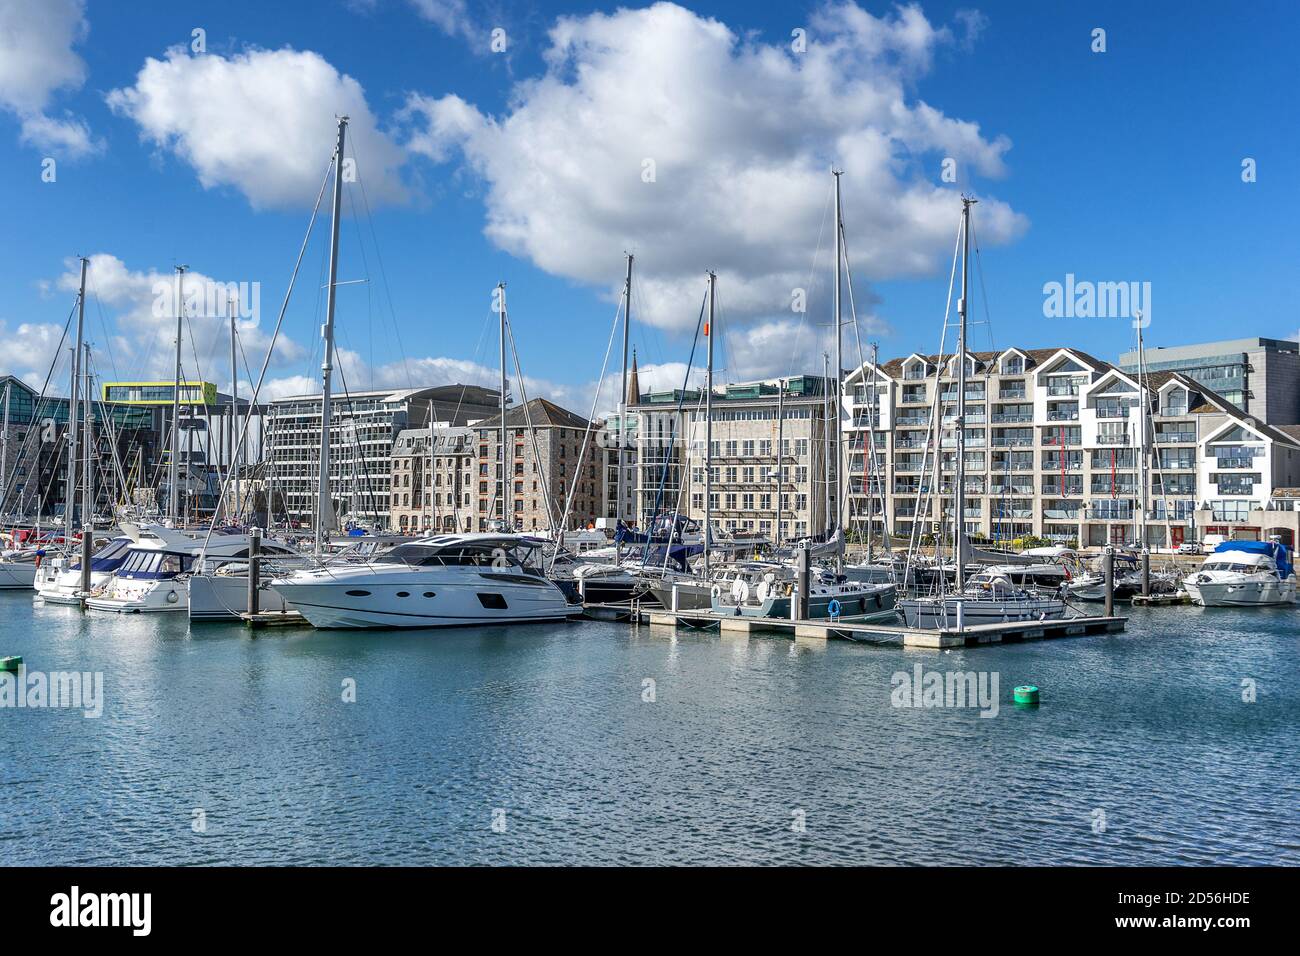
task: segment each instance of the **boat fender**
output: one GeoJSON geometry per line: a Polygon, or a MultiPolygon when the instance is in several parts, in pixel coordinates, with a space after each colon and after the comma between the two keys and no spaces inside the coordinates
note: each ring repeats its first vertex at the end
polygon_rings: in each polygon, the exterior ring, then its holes
{"type": "Polygon", "coordinates": [[[772,588],[770,583],[766,577],[758,584],[756,591],[756,596],[760,602],[765,602],[771,595],[772,588]]]}
{"type": "Polygon", "coordinates": [[[166,598],[167,602],[173,604],[177,602],[179,598],[177,593],[174,589],[168,592],[166,598]]]}

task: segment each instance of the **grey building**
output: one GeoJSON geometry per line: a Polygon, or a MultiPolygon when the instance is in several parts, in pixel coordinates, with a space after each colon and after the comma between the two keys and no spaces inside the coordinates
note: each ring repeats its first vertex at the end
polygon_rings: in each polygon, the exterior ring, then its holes
{"type": "MultiPolygon", "coordinates": [[[[1178,372],[1211,389],[1218,395],[1257,419],[1274,426],[1300,423],[1300,342],[1257,337],[1172,347],[1149,346],[1146,351],[1147,370],[1178,372]]],[[[1138,352],[1130,350],[1119,357],[1119,366],[1124,371],[1137,372],[1138,352]]]]}

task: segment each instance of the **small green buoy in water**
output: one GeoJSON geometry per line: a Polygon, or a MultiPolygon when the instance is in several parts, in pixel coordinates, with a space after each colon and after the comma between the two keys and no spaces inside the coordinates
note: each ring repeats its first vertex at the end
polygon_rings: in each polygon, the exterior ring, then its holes
{"type": "Polygon", "coordinates": [[[7,656],[0,659],[0,671],[4,671],[17,672],[23,661],[22,656],[7,656]]]}
{"type": "Polygon", "coordinates": [[[1039,702],[1039,688],[1035,685],[1022,685],[1014,688],[1013,694],[1015,703],[1019,705],[1037,705],[1039,702]]]}

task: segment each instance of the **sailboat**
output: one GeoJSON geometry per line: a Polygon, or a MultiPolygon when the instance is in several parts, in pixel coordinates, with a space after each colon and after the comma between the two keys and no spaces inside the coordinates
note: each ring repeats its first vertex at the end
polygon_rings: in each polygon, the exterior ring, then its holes
{"type": "Polygon", "coordinates": [[[1064,616],[1066,606],[1059,594],[1044,594],[1016,586],[1009,576],[994,569],[981,572],[967,581],[965,571],[972,550],[965,536],[965,385],[967,362],[967,313],[971,232],[970,228],[971,210],[976,200],[963,195],[961,247],[962,251],[961,295],[958,302],[959,328],[956,352],[957,378],[957,410],[953,426],[956,438],[952,520],[955,560],[954,592],[946,593],[942,574],[937,582],[939,594],[900,601],[905,623],[910,627],[928,629],[1014,621],[1055,619],[1064,616]]]}

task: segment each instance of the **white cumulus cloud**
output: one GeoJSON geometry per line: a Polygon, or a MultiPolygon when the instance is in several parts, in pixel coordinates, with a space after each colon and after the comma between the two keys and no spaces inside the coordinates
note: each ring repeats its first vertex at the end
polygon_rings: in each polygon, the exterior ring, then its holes
{"type": "Polygon", "coordinates": [[[204,188],[233,187],[243,193],[254,207],[283,207],[310,203],[316,196],[336,139],[337,116],[349,115],[347,156],[355,158],[357,174],[371,202],[403,200],[407,194],[398,174],[406,156],[378,126],[360,83],[312,51],[254,49],[229,56],[208,53],[191,55],[185,48],[175,47],[161,59],[147,58],[133,85],[108,93],[109,107],[138,124],[141,137],[192,166],[204,188]]]}
{"type": "MultiPolygon", "coordinates": [[[[679,331],[695,327],[705,269],[719,272],[719,296],[735,323],[738,356],[747,345],[781,347],[771,334],[799,325],[791,309],[793,289],[808,290],[808,324],[829,322],[831,164],[842,167],[846,227],[860,313],[875,305],[867,281],[931,274],[948,263],[960,209],[956,187],[970,188],[971,177],[1002,177],[1010,141],[928,105],[915,92],[941,48],[959,54],[975,32],[969,12],[952,27],[933,25],[914,4],[877,17],[850,2],[828,5],[807,24],[807,51],[797,53],[787,40],[764,44],[671,2],[559,19],[550,30],[545,72],[515,85],[506,112],[490,116],[454,93],[435,98],[411,93],[402,116],[407,148],[436,162],[460,160],[483,182],[487,234],[495,244],[551,273],[618,292],[624,250],[636,252],[641,321],[679,331]],[[948,156],[957,162],[958,184],[940,183],[941,163],[948,156]]],[[[1026,218],[987,194],[979,205],[979,234],[986,245],[1009,241],[1027,228],[1026,218]]],[[[788,371],[789,350],[753,368],[755,375],[788,371]]],[[[864,334],[884,329],[867,314],[864,334]]]]}
{"type": "Polygon", "coordinates": [[[48,108],[57,91],[78,91],[84,84],[87,72],[85,62],[73,47],[86,39],[88,28],[83,0],[0,0],[0,106],[19,117],[22,142],[57,156],[76,158],[102,150],[104,144],[94,137],[84,120],[69,113],[57,117],[49,115],[48,108]]]}

